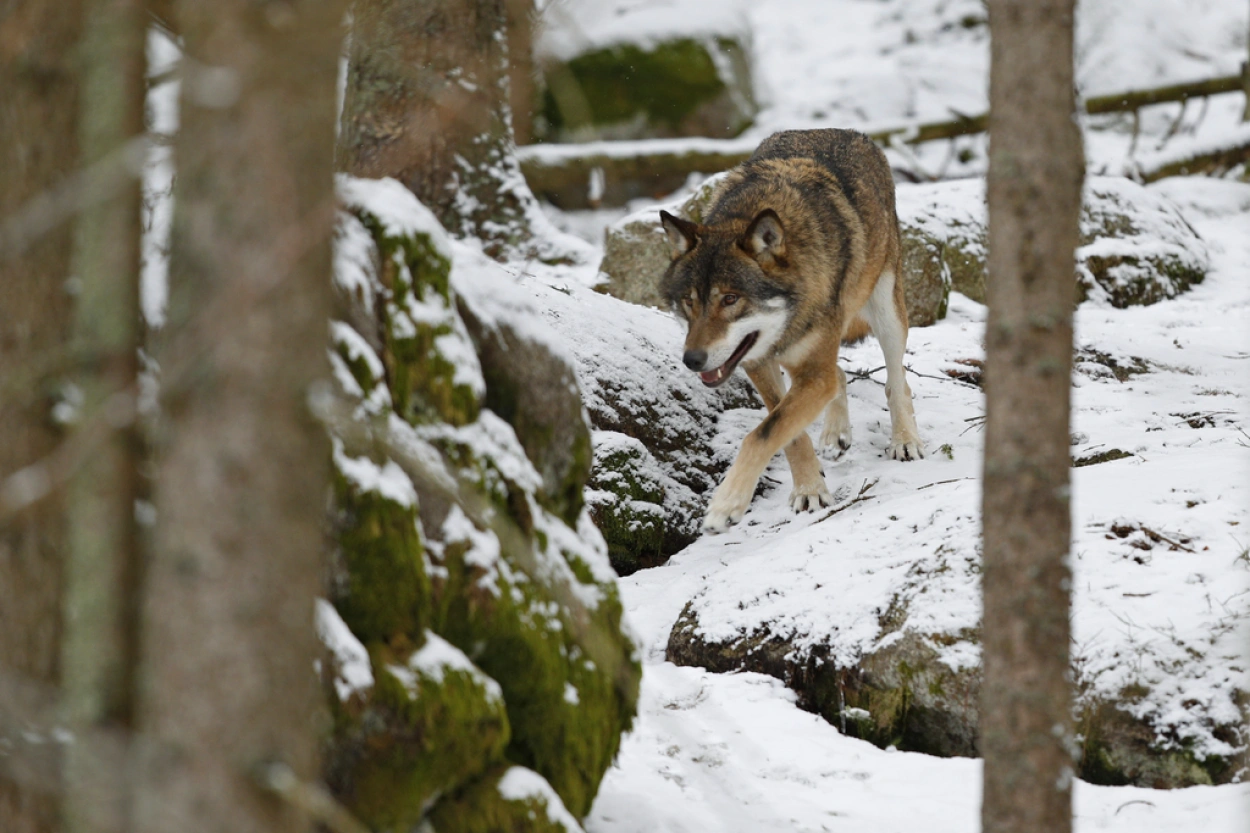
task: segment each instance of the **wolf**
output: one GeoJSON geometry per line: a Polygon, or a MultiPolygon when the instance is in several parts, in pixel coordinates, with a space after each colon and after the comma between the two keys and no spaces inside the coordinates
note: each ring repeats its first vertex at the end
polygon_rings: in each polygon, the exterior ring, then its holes
{"type": "Polygon", "coordinates": [[[901,247],[893,180],[886,157],[870,138],[853,130],[825,129],[779,132],[764,140],[750,158],[726,174],[700,224],[660,211],[673,257],[660,283],[661,295],[687,327],[682,362],[709,387],[721,386],[740,364],[768,407],[768,416],[747,435],[735,460],[711,498],[703,524],[706,531],[719,532],[742,519],[764,467],[783,448],[793,476],[792,509],[803,512],[833,503],[806,428],[825,410],[821,444],[843,453],[851,443],[845,376],[837,362],[840,343],[874,334],[882,347],[887,371],[886,394],[893,429],[887,456],[904,462],[924,457],[903,362],[908,327],[900,267],[901,247]],[[780,371],[783,367],[791,380],[788,391],[780,371]]]}

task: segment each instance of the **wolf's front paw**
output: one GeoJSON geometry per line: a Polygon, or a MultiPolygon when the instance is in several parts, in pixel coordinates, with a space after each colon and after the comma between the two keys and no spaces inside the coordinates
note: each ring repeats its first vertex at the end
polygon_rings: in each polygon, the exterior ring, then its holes
{"type": "Polygon", "coordinates": [[[892,459],[902,461],[918,460],[925,458],[923,442],[912,434],[903,436],[897,436],[892,439],[886,454],[892,459]]]}
{"type": "Polygon", "coordinates": [[[834,502],[831,494],[826,487],[822,479],[816,483],[795,487],[790,496],[789,500],[791,508],[796,512],[811,511],[822,507],[831,506],[834,502]]]}
{"type": "Polygon", "coordinates": [[[744,495],[728,490],[723,482],[715,491],[709,505],[703,524],[703,531],[711,533],[720,533],[741,520],[750,502],[752,494],[748,491],[744,495]]]}

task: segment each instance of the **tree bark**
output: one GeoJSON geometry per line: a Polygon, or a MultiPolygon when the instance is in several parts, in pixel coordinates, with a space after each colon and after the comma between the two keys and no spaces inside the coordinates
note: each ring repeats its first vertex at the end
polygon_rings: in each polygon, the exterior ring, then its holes
{"type": "Polygon", "coordinates": [[[318,779],[320,692],[312,667],[319,653],[313,628],[314,598],[321,592],[329,450],[324,430],[306,407],[317,382],[327,377],[326,344],[330,297],[330,237],[335,214],[333,175],[335,96],[343,2],[256,3],[249,0],[179,1],[174,14],[185,43],[166,337],[158,352],[162,376],[161,421],[155,431],[157,519],[142,610],[142,678],[137,725],[144,743],[135,829],[144,833],[223,831],[250,833],[309,830],[304,813],[257,789],[255,777],[269,763],[284,763],[303,781],[318,779]]]}
{"type": "Polygon", "coordinates": [[[527,249],[534,237],[529,218],[538,205],[520,173],[512,124],[508,24],[524,14],[525,0],[356,0],[339,154],[339,166],[351,174],[367,177],[393,176],[405,184],[456,235],[481,239],[487,252],[496,258],[527,249]]]}
{"type": "Polygon", "coordinates": [[[984,669],[980,737],[984,763],[982,829],[988,833],[1070,830],[1074,742],[1069,678],[1070,534],[1068,423],[1072,345],[1072,287],[1084,164],[1073,90],[1073,0],[989,0],[991,43],[987,358],[987,421],[982,499],[984,558],[984,669]]]}
{"type": "MultiPolygon", "coordinates": [[[[62,646],[63,690],[66,726],[80,741],[67,747],[63,817],[66,833],[124,830],[129,787],[121,761],[105,759],[100,745],[86,741],[93,733],[108,732],[119,738],[132,728],[136,654],[139,555],[135,508],[139,494],[141,443],[134,416],[137,393],[137,351],[139,346],[138,279],[140,260],[140,182],[134,176],[107,199],[85,209],[78,220],[73,271],[78,282],[73,344],[85,363],[76,377],[81,399],[78,433],[97,433],[101,437],[71,480],[68,491],[69,551],[65,580],[65,632],[62,646]],[[110,410],[131,418],[110,421],[110,410]]],[[[83,166],[92,165],[120,151],[143,133],[146,15],[141,0],[87,0],[81,55],[81,140],[83,166]]]]}
{"type": "MultiPolygon", "coordinates": [[[[65,355],[71,319],[69,280],[72,226],[64,225],[24,247],[21,253],[0,250],[0,513],[0,750],[0,829],[8,833],[46,833],[57,830],[58,763],[54,751],[57,744],[31,742],[44,727],[31,726],[24,721],[24,691],[54,692],[60,680],[61,592],[66,543],[62,495],[54,489],[38,500],[39,494],[54,485],[40,479],[46,468],[28,469],[48,457],[61,444],[62,432],[51,416],[57,391],[49,357],[65,355]],[[23,468],[34,477],[12,477],[23,468]]],[[[11,218],[23,205],[62,182],[78,165],[78,82],[74,56],[82,24],[80,3],[75,0],[52,4],[35,0],[7,2],[0,21],[0,220],[11,218]]]]}

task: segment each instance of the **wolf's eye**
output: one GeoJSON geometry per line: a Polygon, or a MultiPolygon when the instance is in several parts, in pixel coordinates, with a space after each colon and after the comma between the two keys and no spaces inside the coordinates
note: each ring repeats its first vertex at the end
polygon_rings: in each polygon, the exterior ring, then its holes
{"type": "Polygon", "coordinates": [[[727,307],[733,305],[739,300],[739,296],[732,294],[727,294],[722,297],[722,305],[727,307]]]}

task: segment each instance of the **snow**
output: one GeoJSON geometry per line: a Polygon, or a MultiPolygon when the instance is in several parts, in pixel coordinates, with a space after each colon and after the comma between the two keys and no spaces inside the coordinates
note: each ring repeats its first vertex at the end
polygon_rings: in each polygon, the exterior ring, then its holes
{"type": "Polygon", "coordinates": [[[571,833],[580,833],[582,827],[566,808],[552,787],[542,776],[530,769],[519,766],[512,766],[505,773],[498,783],[498,791],[504,799],[511,801],[524,801],[536,799],[545,805],[548,818],[552,824],[559,825],[571,833]]]}
{"type": "MultiPolygon", "coordinates": [[[[666,564],[621,580],[629,617],[644,639],[643,711],[586,824],[587,831],[811,829],[905,829],[938,819],[938,830],[976,830],[978,762],[885,752],[838,734],[835,727],[799,710],[780,682],[750,673],[718,676],[664,662],[671,626],[689,601],[708,640],[727,640],[766,627],[803,650],[822,643],[839,662],[850,662],[880,644],[878,616],[896,598],[909,602],[908,630],[952,635],[979,624],[979,482],[983,397],[978,389],[945,375],[960,359],[983,359],[984,306],[954,294],[947,320],[911,331],[906,365],[929,458],[904,465],[883,458],[889,434],[879,348],[873,340],[843,349],[855,441],[843,459],[823,464],[841,512],[793,516],[786,505],[791,475],[780,455],[766,473],[768,493],[754,501],[742,525],[721,536],[704,537],[666,564]]],[[[1247,688],[1243,657],[1250,600],[1244,553],[1250,516],[1250,446],[1241,426],[1246,413],[1250,299],[1250,184],[1174,178],[1145,189],[1145,197],[1167,196],[1206,242],[1212,267],[1205,282],[1159,305],[1118,310],[1089,301],[1076,313],[1076,347],[1110,356],[1126,367],[1138,356],[1149,370],[1120,381],[1102,365],[1083,360],[1074,375],[1072,456],[1080,458],[1118,447],[1132,455],[1124,459],[1073,469],[1074,653],[1082,681],[1092,693],[1113,697],[1125,686],[1141,682],[1150,691],[1135,709],[1203,754],[1231,751],[1211,731],[1213,723],[1237,723],[1236,692],[1247,688]],[[1153,542],[1142,527],[1181,545],[1153,542]],[[1124,539],[1111,530],[1135,527],[1124,539]]],[[[1245,785],[1164,792],[1077,784],[1078,830],[1236,829],[1245,810],[1245,785]]],[[[716,440],[730,454],[764,413],[744,409],[723,417],[716,440]]],[[[957,640],[941,657],[955,669],[979,661],[977,646],[957,640]]],[[[900,189],[900,201],[925,197],[926,186],[900,189]]],[[[657,316],[652,337],[677,324],[657,316]]]]}
{"type": "Polygon", "coordinates": [[[336,187],[340,200],[348,206],[358,206],[377,218],[386,234],[395,237],[422,234],[428,236],[432,245],[444,258],[451,259],[450,239],[431,211],[419,202],[410,190],[393,178],[366,179],[339,173],[336,177],[336,187]]]}
{"type": "MultiPolygon", "coordinates": [[[[988,107],[989,33],[982,0],[760,0],[747,5],[759,114],[742,137],[726,141],[688,139],[522,148],[522,154],[552,159],[585,151],[626,155],[664,148],[750,152],[759,141],[777,130],[848,126],[869,132],[984,113],[988,107]]],[[[1087,97],[1236,74],[1247,53],[1248,5],[1234,0],[1094,0],[1077,4],[1076,80],[1079,93],[1087,97]]],[[[1123,174],[1172,157],[1159,155],[1168,147],[1185,157],[1195,148],[1224,146],[1239,136],[1242,97],[1229,93],[1189,105],[1178,130],[1171,130],[1183,106],[1179,102],[1142,109],[1136,139],[1131,115],[1112,114],[1084,119],[1090,173],[1123,174]]],[[[700,26],[729,25],[734,11],[706,13],[703,0],[580,0],[571,7],[583,12],[573,21],[556,1],[543,14],[550,54],[622,39],[634,28],[637,11],[609,20],[608,12],[644,6],[672,19],[670,34],[678,36],[700,26]]],[[[985,173],[986,136],[978,135],[887,152],[895,166],[931,176],[965,176],[985,173]]],[[[645,43],[663,35],[658,25],[633,33],[645,43]]]]}
{"type": "Polygon", "coordinates": [[[543,321],[539,307],[532,293],[522,287],[520,276],[510,273],[505,267],[471,247],[456,245],[454,249],[454,261],[452,275],[452,286],[485,327],[496,329],[505,322],[510,331],[520,338],[542,345],[555,354],[571,360],[571,354],[564,343],[543,321]]]}
{"type": "Polygon", "coordinates": [[[566,60],[581,54],[622,44],[630,44],[652,49],[657,43],[677,37],[699,40],[733,37],[749,42],[751,32],[746,14],[748,4],[743,0],[576,0],[554,0],[544,6],[542,18],[543,24],[534,50],[539,57],[566,60]]]}
{"type": "Polygon", "coordinates": [[[498,702],[503,702],[502,690],[497,682],[479,669],[463,652],[428,628],[425,632],[425,641],[421,648],[411,655],[406,664],[406,669],[440,684],[448,670],[467,674],[486,689],[488,699],[498,702]]]}
{"type": "Polygon", "coordinates": [[[315,610],[316,630],[321,641],[331,653],[335,660],[335,690],[339,700],[345,702],[354,694],[366,691],[373,686],[374,680],[367,650],[349,629],[331,603],[323,599],[317,599],[315,610]]]}
{"type": "Polygon", "coordinates": [[[417,496],[415,488],[410,478],[392,459],[380,465],[366,457],[352,457],[344,451],[342,441],[335,436],[332,440],[333,446],[333,461],[336,468],[351,484],[361,492],[374,492],[404,507],[413,507],[417,505],[417,496]]]}
{"type": "MultiPolygon", "coordinates": [[[[880,750],[795,707],[795,696],[779,681],[752,673],[717,675],[663,661],[670,629],[690,602],[706,638],[729,639],[765,626],[802,650],[821,643],[846,662],[880,645],[878,615],[895,597],[909,601],[908,629],[947,635],[979,624],[979,524],[982,393],[946,375],[983,356],[984,306],[954,294],[946,321],[910,333],[907,365],[929,458],[906,465],[883,459],[889,431],[879,349],[873,340],[843,350],[855,440],[845,458],[824,464],[840,513],[794,517],[785,505],[791,478],[782,457],[774,461],[742,527],[700,540],[666,564],[620,581],[629,619],[643,643],[645,667],[640,715],[584,824],[589,832],[671,831],[979,829],[980,762],[880,750]]],[[[1145,189],[1115,177],[1242,140],[1241,96],[1223,95],[1185,109],[1176,103],[1144,109],[1136,130],[1128,116],[1083,117],[1091,185],[1136,206],[1167,198],[1162,225],[1189,224],[1203,239],[1210,270],[1206,282],[1155,306],[1117,310],[1093,298],[1077,313],[1072,429],[1074,459],[1120,449],[1126,458],[1073,469],[1074,657],[1091,694],[1110,697],[1134,681],[1149,689],[1136,711],[1204,753],[1228,752],[1210,727],[1238,720],[1233,695],[1250,687],[1244,671],[1250,564],[1242,557],[1250,538],[1250,438],[1244,434],[1250,354],[1250,184],[1201,178],[1164,180],[1145,189]],[[1098,357],[1147,371],[1120,379],[1098,357]]],[[[988,41],[983,4],[974,0],[765,0],[749,7],[762,109],[753,128],[736,140],[680,139],[526,148],[522,152],[552,162],[583,152],[624,155],[663,150],[747,151],[775,129],[844,126],[870,130],[985,111],[988,41]]],[[[1078,85],[1085,96],[1233,73],[1246,54],[1247,8],[1243,3],[1103,0],[1079,5],[1078,85]]],[[[660,312],[621,309],[585,291],[593,275],[535,269],[524,282],[548,307],[548,316],[575,351],[581,372],[622,379],[651,372],[643,355],[679,362],[680,327],[660,312]],[[577,350],[593,332],[603,348],[577,350]]],[[[1250,799],[1246,784],[1163,791],[1076,783],[1074,806],[1078,831],[1241,830],[1250,799]]],[[[984,222],[985,138],[980,136],[889,152],[895,166],[967,180],[899,188],[900,214],[920,219],[941,240],[984,222]]],[[[685,198],[691,188],[662,200],[637,200],[620,209],[553,215],[556,223],[593,241],[605,224],[685,198]]],[[[1204,260],[1202,251],[1167,249],[1177,237],[1169,228],[1146,227],[1116,244],[1116,254],[1165,252],[1204,260]]],[[[732,455],[763,411],[725,413],[715,429],[717,454],[732,455]]],[[[941,656],[954,669],[980,662],[976,644],[955,640],[941,656]]],[[[612,432],[595,432],[597,453],[628,440],[612,432]]],[[[1095,241],[1082,254],[1095,255],[1112,244],[1095,241]]]]}

